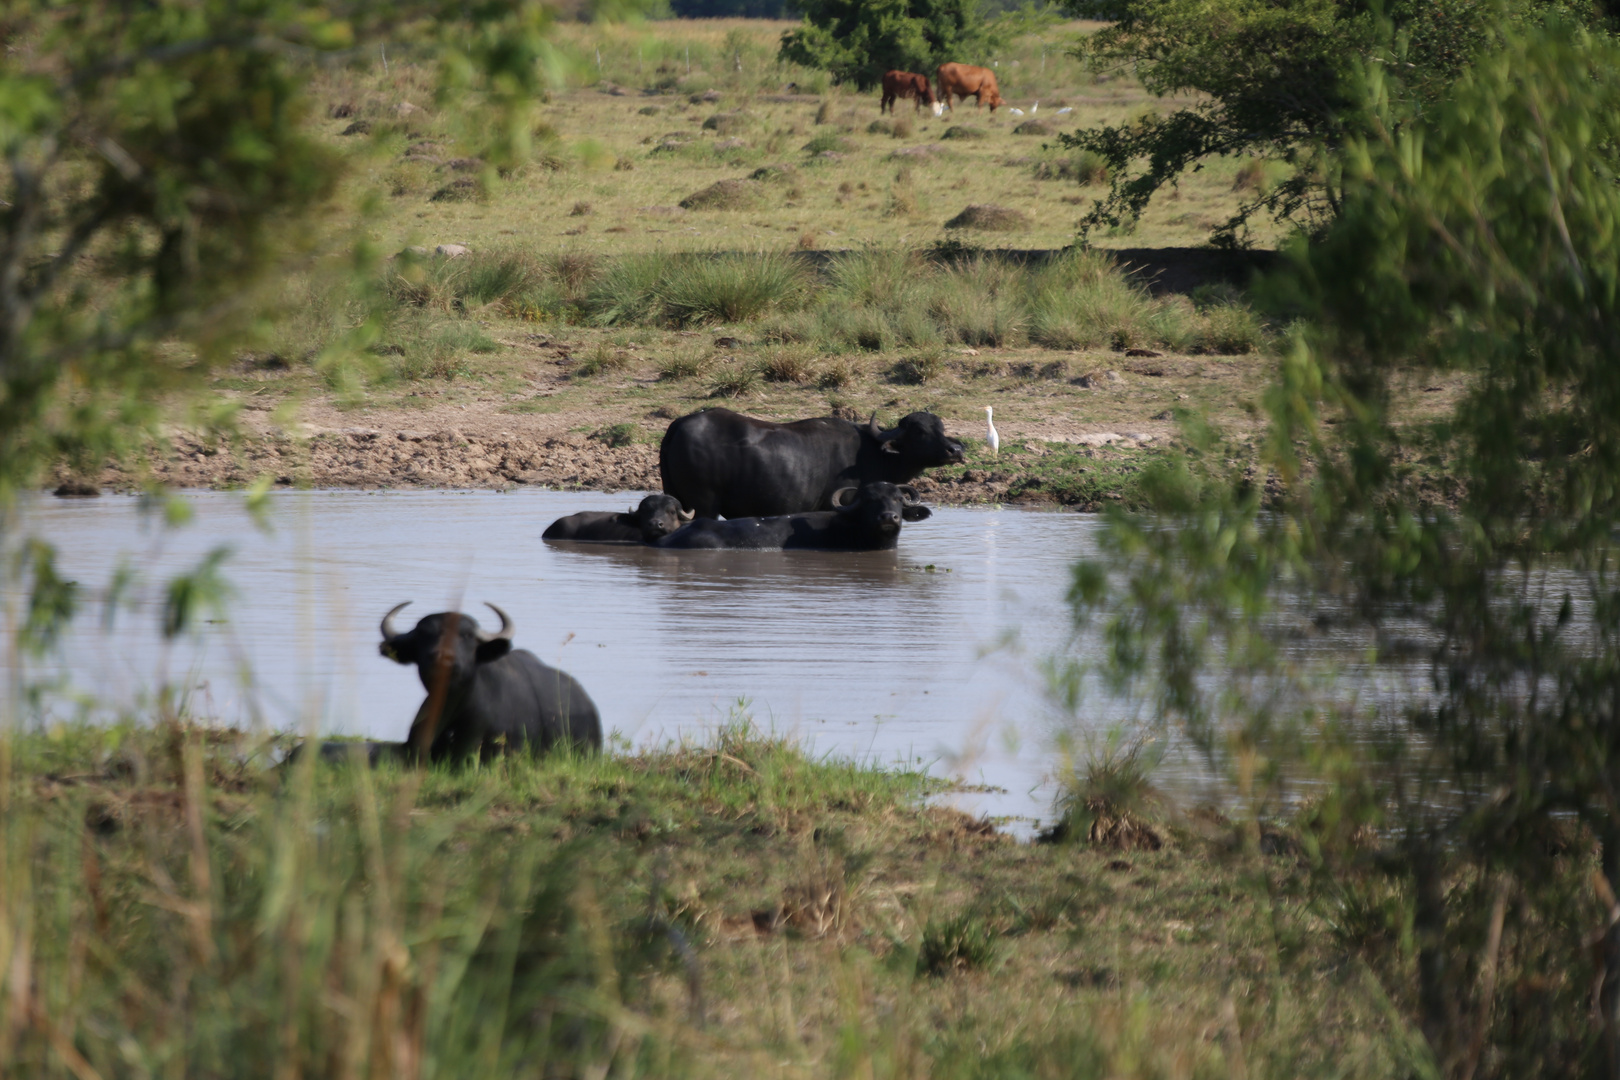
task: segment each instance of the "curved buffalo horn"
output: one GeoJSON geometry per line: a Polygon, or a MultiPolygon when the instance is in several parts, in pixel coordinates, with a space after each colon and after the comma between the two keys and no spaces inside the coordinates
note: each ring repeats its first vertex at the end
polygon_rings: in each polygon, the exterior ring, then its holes
{"type": "Polygon", "coordinates": [[[852,486],[847,486],[842,488],[835,490],[831,497],[831,503],[835,509],[844,509],[853,503],[854,497],[858,495],[859,488],[852,486]],[[847,493],[853,493],[847,502],[844,497],[847,493]]]}
{"type": "Polygon", "coordinates": [[[687,510],[683,509],[677,511],[678,519],[682,521],[692,521],[695,517],[695,510],[687,510]]]}
{"type": "Polygon", "coordinates": [[[876,423],[874,410],[869,419],[867,427],[870,434],[874,439],[882,439],[881,429],[876,423]]]}
{"type": "Polygon", "coordinates": [[[914,504],[918,504],[922,502],[920,494],[915,488],[909,485],[897,485],[898,489],[907,503],[914,504]]]}
{"type": "Polygon", "coordinates": [[[406,601],[395,606],[386,613],[381,622],[381,633],[384,641],[389,641],[400,635],[393,625],[393,619],[396,614],[412,602],[406,601]]]}
{"type": "Polygon", "coordinates": [[[488,642],[500,639],[511,641],[515,632],[515,627],[508,615],[500,608],[494,604],[486,601],[486,606],[495,612],[501,619],[501,626],[499,630],[493,633],[481,630],[476,632],[477,639],[482,642],[488,642]]]}

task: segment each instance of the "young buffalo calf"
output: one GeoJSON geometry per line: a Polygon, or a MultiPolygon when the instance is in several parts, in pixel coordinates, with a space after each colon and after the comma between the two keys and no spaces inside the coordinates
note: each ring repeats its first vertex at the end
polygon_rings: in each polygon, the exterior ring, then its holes
{"type": "Polygon", "coordinates": [[[919,493],[910,486],[873,481],[860,486],[839,488],[831,497],[836,509],[773,517],[743,517],[721,520],[702,518],[655,542],[660,548],[685,549],[777,550],[798,549],[859,551],[895,548],[903,521],[920,521],[932,516],[929,508],[921,504],[919,493]]]}
{"type": "Polygon", "coordinates": [[[560,518],[551,524],[542,535],[543,540],[609,543],[651,543],[674,531],[694,517],[694,512],[682,510],[679,500],[664,494],[653,494],[645,497],[639,505],[626,512],[580,512],[560,518]]]}

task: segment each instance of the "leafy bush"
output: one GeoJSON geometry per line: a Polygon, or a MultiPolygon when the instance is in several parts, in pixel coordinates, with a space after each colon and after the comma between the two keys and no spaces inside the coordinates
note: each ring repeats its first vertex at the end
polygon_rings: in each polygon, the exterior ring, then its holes
{"type": "Polygon", "coordinates": [[[829,72],[836,83],[853,82],[864,91],[877,85],[887,70],[931,72],[943,61],[981,55],[998,41],[977,4],[969,0],[799,0],[805,22],[783,36],[779,57],[785,61],[829,72]]]}
{"type": "MultiPolygon", "coordinates": [[[[1073,597],[1086,639],[1108,642],[1109,678],[1140,696],[1132,708],[1167,721],[1258,808],[1280,806],[1308,785],[1301,878],[1425,1051],[1436,1074],[1529,1077],[1586,1074],[1620,1060],[1620,923],[1608,916],[1620,887],[1620,819],[1612,796],[1620,762],[1620,590],[1612,567],[1620,510],[1620,334],[1620,268],[1612,244],[1620,218],[1620,45],[1560,21],[1541,29],[1508,18],[1439,99],[1417,108],[1396,75],[1424,79],[1425,69],[1376,65],[1341,87],[1366,129],[1347,138],[1338,219],[1267,284],[1282,310],[1306,313],[1262,396],[1266,428],[1247,453],[1204,424],[1183,424],[1196,451],[1143,482],[1154,514],[1116,519],[1103,543],[1111,558],[1075,567],[1073,597]],[[1344,652],[1288,649],[1285,621],[1304,609],[1328,615],[1340,640],[1371,645],[1354,686],[1337,681],[1344,652]],[[1467,389],[1427,424],[1409,423],[1399,389],[1439,373],[1461,375],[1467,389]],[[1367,701],[1367,687],[1404,686],[1394,701],[1367,701]],[[1411,650],[1380,647],[1395,624],[1411,650]]],[[[1244,834],[1266,841],[1256,809],[1244,834]]]]}

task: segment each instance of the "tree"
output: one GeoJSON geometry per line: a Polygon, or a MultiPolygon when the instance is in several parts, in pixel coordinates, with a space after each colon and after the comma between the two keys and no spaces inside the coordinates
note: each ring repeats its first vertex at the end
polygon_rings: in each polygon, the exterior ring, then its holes
{"type": "Polygon", "coordinates": [[[979,8],[978,0],[803,0],[804,23],[783,35],[780,55],[784,60],[829,71],[837,82],[853,82],[863,90],[877,85],[886,71],[896,69],[931,74],[941,62],[978,58],[995,40],[979,8]]]}
{"type": "Polygon", "coordinates": [[[1190,464],[1153,478],[1162,517],[1114,520],[1108,561],[1079,566],[1073,595],[1080,613],[1105,625],[1113,678],[1140,690],[1275,814],[1290,776],[1320,783],[1301,822],[1321,911],[1411,1018],[1443,1076],[1620,1075],[1620,600],[1612,552],[1620,517],[1620,263],[1620,49],[1608,38],[1559,21],[1508,29],[1455,80],[1448,100],[1425,106],[1382,65],[1369,64],[1358,78],[1366,132],[1344,139],[1341,214],[1318,246],[1296,248],[1294,269],[1274,286],[1313,326],[1293,339],[1266,399],[1268,427],[1259,456],[1244,462],[1214,434],[1189,422],[1190,464]],[[1367,668],[1371,702],[1358,702],[1342,682],[1319,682],[1321,649],[1288,658],[1286,641],[1324,626],[1367,668]],[[1430,421],[1414,416],[1397,388],[1443,371],[1464,384],[1456,405],[1430,421]]]}
{"type": "Polygon", "coordinates": [[[322,55],[336,58],[379,36],[437,37],[443,49],[446,86],[479,89],[497,119],[491,152],[498,159],[522,153],[529,132],[524,113],[538,91],[546,9],[529,0],[467,5],[445,0],[321,4],[308,0],[154,0],[139,4],[94,0],[76,4],[9,5],[3,26],[8,56],[0,75],[0,150],[5,162],[0,220],[0,506],[47,464],[65,456],[96,463],[125,437],[150,429],[164,393],[196,382],[252,312],[256,284],[288,258],[309,253],[317,241],[314,226],[344,170],[343,161],[307,129],[306,68],[322,55]],[[175,345],[187,345],[196,359],[175,360],[175,345]]]}
{"type": "Polygon", "coordinates": [[[1317,230],[1338,214],[1341,195],[1334,154],[1362,122],[1351,88],[1354,73],[1367,62],[1394,66],[1403,73],[1401,89],[1421,109],[1442,99],[1471,56],[1494,39],[1499,25],[1520,26],[1550,14],[1595,20],[1599,13],[1583,0],[1510,0],[1504,24],[1497,21],[1498,5],[1490,0],[1437,4],[1426,0],[1396,0],[1384,6],[1361,0],[1072,0],[1068,8],[1076,14],[1118,19],[1082,43],[1077,54],[1093,65],[1133,67],[1149,91],[1160,97],[1191,95],[1194,101],[1169,113],[1059,136],[1067,146],[1101,155],[1113,178],[1109,192],[1082,220],[1082,235],[1099,226],[1121,224],[1138,218],[1157,191],[1216,156],[1257,156],[1286,163],[1292,170],[1281,183],[1248,199],[1215,234],[1220,242],[1235,243],[1246,221],[1258,211],[1317,230]]]}

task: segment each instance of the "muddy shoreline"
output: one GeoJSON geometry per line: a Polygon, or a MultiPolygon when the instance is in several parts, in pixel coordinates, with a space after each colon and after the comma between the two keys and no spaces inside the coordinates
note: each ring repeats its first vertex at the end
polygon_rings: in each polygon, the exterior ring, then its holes
{"type": "MultiPolygon", "coordinates": [[[[57,468],[45,490],[64,495],[139,491],[154,485],[176,488],[243,489],[267,475],[275,486],[320,489],[507,489],[525,486],[604,492],[661,490],[657,446],[645,442],[614,446],[601,439],[578,433],[547,435],[467,432],[454,427],[392,430],[354,427],[296,437],[286,434],[246,434],[217,438],[175,433],[166,449],[155,449],[130,462],[108,463],[94,475],[75,474],[64,466],[57,468]]],[[[939,505],[1010,502],[1052,504],[1057,501],[1036,491],[1018,489],[1026,471],[1009,461],[1005,468],[955,467],[935,470],[914,482],[927,501],[939,505]]]]}

